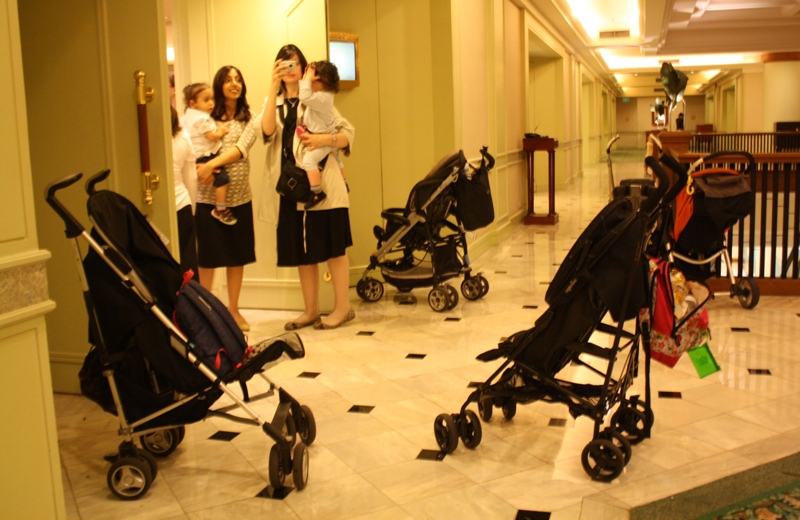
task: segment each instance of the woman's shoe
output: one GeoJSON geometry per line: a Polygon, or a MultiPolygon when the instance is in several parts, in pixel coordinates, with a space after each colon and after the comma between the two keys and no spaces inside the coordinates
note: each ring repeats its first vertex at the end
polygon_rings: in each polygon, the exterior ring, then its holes
{"type": "Polygon", "coordinates": [[[237,324],[242,332],[246,332],[250,331],[250,325],[245,321],[241,321],[243,322],[238,322],[237,324]]]}
{"type": "Polygon", "coordinates": [[[339,323],[331,325],[326,325],[320,320],[315,323],[314,324],[313,328],[317,330],[328,330],[337,328],[346,323],[353,320],[355,317],[355,313],[351,308],[341,321],[339,323]]]}
{"type": "Polygon", "coordinates": [[[319,320],[319,316],[306,322],[297,320],[292,321],[288,322],[283,326],[286,331],[292,331],[300,329],[311,325],[315,325],[319,320]]]}

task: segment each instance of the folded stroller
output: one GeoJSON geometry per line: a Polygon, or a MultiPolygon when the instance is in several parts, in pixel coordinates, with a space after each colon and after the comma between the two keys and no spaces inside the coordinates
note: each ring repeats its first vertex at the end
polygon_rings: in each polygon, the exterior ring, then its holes
{"type": "Polygon", "coordinates": [[[506,420],[515,417],[517,405],[540,401],[566,404],[572,417],[589,416],[594,422],[594,437],[583,450],[581,459],[584,470],[595,480],[611,481],[620,474],[631,455],[631,446],[649,436],[654,417],[649,404],[649,359],[646,355],[645,400],[626,394],[637,374],[641,332],[624,330],[625,322],[633,319],[647,302],[648,262],[644,252],[667,204],[683,186],[681,180],[667,192],[669,178],[656,159],[648,156],[646,163],[658,177],[660,183],[642,199],[639,187],[631,185],[597,215],[574,244],[552,281],[545,297],[549,307],[531,329],[518,332],[501,342],[497,348],[480,354],[477,359],[486,362],[506,358],[490,377],[470,394],[459,413],[438,415],[434,423],[434,434],[442,452],[452,453],[461,439],[468,448],[476,448],[481,441],[482,431],[478,415],[466,406],[476,402],[481,420],[490,422],[494,407],[500,407],[506,420]],[[570,363],[586,369],[603,384],[578,383],[565,378],[560,372],[570,363]],[[618,404],[609,427],[602,429],[607,413],[618,404]],[[603,320],[609,313],[615,325],[603,320]],[[596,365],[606,365],[604,371],[596,365]]]}
{"type": "MultiPolygon", "coordinates": [[[[295,488],[304,489],[308,476],[308,447],[317,435],[313,413],[265,377],[262,371],[284,360],[304,357],[304,349],[299,337],[293,333],[266,340],[250,348],[247,356],[225,373],[199,357],[199,339],[187,337],[170,318],[175,311],[183,274],[154,229],[133,204],[122,196],[107,190],[96,191],[95,185],[109,177],[107,170],[90,178],[86,184],[88,212],[93,228],[90,234],[57,198],[57,192],[77,182],[83,174],[66,177],[50,184],[45,191],[46,201],[64,221],[67,238],[72,240],[89,317],[89,338],[92,346],[80,374],[82,393],[119,418],[119,435],[123,437],[117,453],[105,457],[111,463],[106,483],[113,494],[124,500],[138,499],[146,494],[157,474],[157,457],[165,457],[174,451],[183,438],[186,424],[201,420],[210,414],[259,427],[275,441],[269,457],[269,480],[273,488],[283,487],[285,477],[291,472],[295,488]],[[246,402],[251,401],[245,382],[257,374],[270,384],[270,390],[258,397],[265,397],[278,391],[279,403],[272,422],[261,419],[246,402]],[[223,393],[235,404],[218,410],[209,409],[223,393]],[[82,261],[79,237],[87,242],[90,249],[82,261]],[[236,381],[241,385],[242,397],[231,391],[230,385],[236,381]],[[229,413],[234,408],[242,409],[246,417],[229,413]]],[[[225,314],[216,316],[235,325],[233,319],[210,292],[203,299],[211,307],[221,307],[225,314]]],[[[219,352],[227,351],[231,346],[219,341],[219,352]]],[[[235,326],[239,342],[246,341],[235,326]]]]}
{"type": "Polygon", "coordinates": [[[755,206],[755,197],[749,185],[749,175],[755,170],[755,158],[745,151],[724,151],[709,155],[694,162],[688,170],[689,179],[685,188],[675,199],[675,218],[672,234],[673,248],[672,252],[676,266],[689,278],[704,281],[718,272],[718,258],[723,260],[730,283],[730,298],[737,297],[743,308],[752,309],[758,304],[760,293],[756,280],[750,276],[736,280],[726,243],[725,235],[732,226],[751,213],[755,206]],[[713,160],[723,156],[729,159],[744,158],[747,164],[742,172],[726,168],[700,168],[713,160]]]}
{"type": "Polygon", "coordinates": [[[458,304],[458,292],[446,280],[462,275],[461,292],[467,300],[476,300],[484,296],[489,290],[488,280],[479,273],[472,275],[467,247],[466,233],[487,226],[495,219],[487,173],[494,167],[494,160],[485,147],[481,150],[482,160],[477,168],[468,163],[462,151],[451,153],[442,158],[422,180],[416,184],[409,195],[405,208],[389,208],[381,213],[386,222],[385,227],[375,226],[373,231],[378,241],[378,250],[371,255],[369,264],[357,285],[357,294],[367,302],[378,301],[384,294],[383,282],[369,276],[370,271],[379,268],[384,281],[404,293],[419,287],[432,287],[428,295],[428,303],[433,310],[439,312],[452,309],[458,304]]]}

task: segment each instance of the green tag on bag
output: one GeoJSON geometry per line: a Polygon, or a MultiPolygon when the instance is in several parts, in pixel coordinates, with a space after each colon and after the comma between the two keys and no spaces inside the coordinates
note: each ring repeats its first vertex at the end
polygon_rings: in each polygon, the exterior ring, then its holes
{"type": "Polygon", "coordinates": [[[707,344],[703,344],[703,345],[689,350],[688,353],[691,360],[700,378],[703,378],[720,370],[720,368],[713,356],[707,344]]]}

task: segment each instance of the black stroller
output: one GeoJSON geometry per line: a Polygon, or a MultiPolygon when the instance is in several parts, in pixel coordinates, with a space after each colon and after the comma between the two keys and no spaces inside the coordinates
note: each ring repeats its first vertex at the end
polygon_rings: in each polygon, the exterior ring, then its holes
{"type": "Polygon", "coordinates": [[[730,284],[730,298],[736,297],[742,306],[747,309],[755,308],[760,298],[760,291],[756,280],[749,276],[736,280],[725,236],[733,225],[751,213],[755,206],[755,197],[750,187],[748,178],[756,166],[754,157],[746,151],[722,151],[704,157],[691,164],[687,173],[689,177],[686,187],[675,199],[675,218],[672,232],[673,246],[672,254],[676,266],[691,279],[705,281],[719,272],[719,259],[723,261],[730,284]],[[723,156],[728,160],[743,160],[746,165],[741,172],[728,168],[706,168],[705,164],[723,156]]]}
{"type": "Polygon", "coordinates": [[[452,309],[458,304],[458,292],[446,280],[462,275],[461,292],[467,300],[476,300],[484,296],[489,290],[488,280],[479,273],[472,275],[467,247],[466,233],[486,226],[495,219],[487,173],[494,167],[494,160],[485,147],[481,150],[482,160],[477,168],[468,163],[462,151],[454,152],[442,158],[423,179],[415,185],[410,194],[405,208],[389,208],[381,213],[386,222],[385,228],[376,225],[373,230],[378,242],[378,250],[371,255],[369,264],[357,285],[357,294],[367,302],[378,301],[384,294],[383,282],[369,276],[369,272],[379,267],[384,281],[404,293],[419,287],[432,287],[428,295],[428,303],[433,310],[439,312],[452,309]],[[448,219],[452,214],[457,222],[448,219]]]}
{"type": "Polygon", "coordinates": [[[57,198],[57,192],[77,182],[83,174],[66,177],[48,185],[45,195],[47,202],[64,221],[66,237],[72,240],[89,317],[89,339],[93,346],[86,358],[80,374],[82,393],[119,418],[119,435],[123,437],[117,453],[104,457],[111,463],[106,483],[113,494],[124,500],[138,499],[146,494],[157,474],[157,457],[166,457],[175,450],[184,437],[185,425],[204,419],[209,413],[259,427],[275,441],[269,457],[269,482],[274,489],[282,488],[287,475],[292,474],[295,489],[304,489],[308,476],[308,446],[315,440],[316,426],[312,412],[266,378],[262,372],[282,360],[302,358],[305,352],[299,337],[293,333],[266,340],[253,348],[253,353],[246,362],[225,376],[220,376],[193,352],[195,346],[171,320],[183,275],[179,267],[151,225],[130,201],[109,190],[96,191],[95,185],[109,177],[106,169],[86,182],[87,210],[94,229],[89,233],[57,198]],[[266,397],[278,390],[279,402],[272,422],[260,418],[246,403],[251,400],[245,383],[257,373],[270,384],[269,391],[252,399],[266,397]],[[209,409],[223,393],[236,404],[215,410],[209,409]],[[82,261],[79,236],[89,244],[90,249],[82,261]],[[228,386],[235,381],[241,385],[241,398],[228,386]],[[247,417],[228,413],[238,407],[247,417]]]}
{"type": "Polygon", "coordinates": [[[645,162],[657,175],[659,187],[634,186],[606,206],[593,220],[574,244],[551,283],[546,295],[549,307],[531,329],[518,332],[501,342],[497,348],[479,355],[478,359],[485,362],[506,358],[496,371],[467,398],[459,413],[438,415],[434,423],[434,433],[441,451],[450,453],[457,447],[459,436],[468,449],[480,445],[482,430],[478,415],[466,407],[473,402],[477,403],[481,420],[491,421],[494,406],[501,408],[505,419],[513,419],[518,404],[540,401],[566,404],[572,417],[589,416],[594,422],[594,436],[583,451],[581,459],[585,472],[595,480],[610,481],[617,477],[631,457],[631,445],[648,438],[654,418],[649,403],[649,358],[646,354],[645,400],[626,394],[638,373],[641,332],[625,330],[625,322],[635,318],[648,299],[648,262],[644,252],[667,204],[683,187],[684,177],[667,192],[669,177],[656,159],[648,157],[645,162]],[[602,380],[603,384],[582,384],[558,376],[569,363],[583,367],[602,380]],[[610,426],[601,430],[607,415],[617,403],[618,408],[611,418],[610,426]],[[619,361],[622,365],[621,374],[615,373],[614,368],[619,361]],[[603,322],[608,313],[616,324],[603,322]],[[595,365],[606,365],[605,372],[595,365]]]}

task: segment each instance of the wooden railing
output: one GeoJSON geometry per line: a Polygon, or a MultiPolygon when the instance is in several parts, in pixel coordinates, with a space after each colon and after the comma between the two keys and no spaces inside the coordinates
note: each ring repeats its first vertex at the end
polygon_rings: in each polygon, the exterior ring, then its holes
{"type": "Polygon", "coordinates": [[[710,133],[706,134],[700,133],[691,136],[689,147],[690,152],[699,153],[713,153],[726,150],[745,150],[753,154],[788,153],[800,153],[800,133],[792,132],[772,132],[768,133],[710,133]]]}
{"type": "MultiPolygon", "coordinates": [[[[756,205],[752,213],[740,221],[729,230],[727,236],[727,246],[733,262],[734,275],[738,278],[749,276],[756,278],[763,294],[800,294],[800,262],[797,257],[800,252],[800,199],[797,195],[800,184],[800,153],[754,153],[757,169],[749,178],[751,189],[756,193],[756,205]]],[[[723,157],[705,164],[704,168],[719,167],[743,170],[742,156],[723,157]]],[[[680,162],[688,165],[707,154],[690,152],[678,155],[680,162]]],[[[719,261],[716,272],[723,276],[728,275],[719,261]]],[[[722,279],[712,287],[718,290],[725,286],[726,281],[722,279]]],[[[745,134],[732,134],[743,138],[745,134]]],[[[692,145],[697,136],[692,136],[692,145]]]]}

